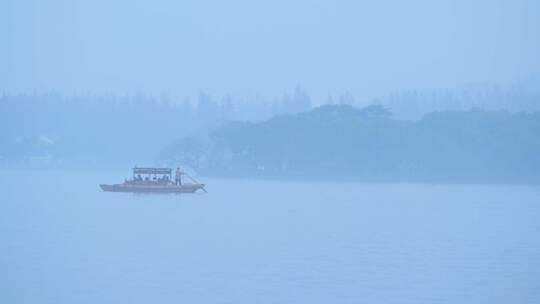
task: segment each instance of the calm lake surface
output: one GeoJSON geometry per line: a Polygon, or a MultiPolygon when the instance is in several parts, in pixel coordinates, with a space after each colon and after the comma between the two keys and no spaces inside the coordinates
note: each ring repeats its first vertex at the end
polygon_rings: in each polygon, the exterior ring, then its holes
{"type": "Polygon", "coordinates": [[[182,195],[141,195],[101,192],[97,184],[122,181],[128,172],[0,172],[0,303],[313,303],[540,303],[540,186],[505,186],[414,184],[374,184],[319,182],[291,182],[201,179],[208,184],[208,194],[182,195]]]}

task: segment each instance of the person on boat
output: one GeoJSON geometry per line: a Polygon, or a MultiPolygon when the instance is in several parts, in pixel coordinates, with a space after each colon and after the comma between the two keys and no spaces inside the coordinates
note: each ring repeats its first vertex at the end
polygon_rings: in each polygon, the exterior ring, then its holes
{"type": "Polygon", "coordinates": [[[182,184],[181,177],[182,173],[178,167],[175,174],[175,183],[176,185],[180,185],[182,184]]]}

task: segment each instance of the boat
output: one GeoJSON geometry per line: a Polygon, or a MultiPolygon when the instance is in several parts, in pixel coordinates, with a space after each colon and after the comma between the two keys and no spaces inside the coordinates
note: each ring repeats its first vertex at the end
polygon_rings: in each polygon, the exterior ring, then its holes
{"type": "Polygon", "coordinates": [[[108,192],[121,192],[144,193],[194,193],[200,190],[206,192],[205,188],[205,184],[200,183],[186,173],[177,169],[175,173],[175,178],[173,181],[172,176],[173,170],[170,168],[151,168],[147,167],[143,168],[134,166],[132,179],[126,180],[120,184],[101,184],[99,185],[102,190],[108,192]],[[184,182],[186,176],[192,182],[184,182]]]}

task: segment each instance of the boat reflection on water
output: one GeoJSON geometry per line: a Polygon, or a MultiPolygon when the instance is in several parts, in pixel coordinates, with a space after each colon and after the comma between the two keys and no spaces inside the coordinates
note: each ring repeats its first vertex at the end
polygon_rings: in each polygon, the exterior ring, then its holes
{"type": "Polygon", "coordinates": [[[174,180],[172,178],[173,170],[170,168],[145,168],[135,167],[133,170],[133,179],[127,180],[120,184],[99,184],[100,188],[104,191],[111,192],[124,192],[147,193],[193,193],[199,190],[206,192],[205,185],[198,182],[186,173],[181,171],[177,167],[174,180]],[[192,182],[186,183],[184,177],[186,177],[192,182]]]}

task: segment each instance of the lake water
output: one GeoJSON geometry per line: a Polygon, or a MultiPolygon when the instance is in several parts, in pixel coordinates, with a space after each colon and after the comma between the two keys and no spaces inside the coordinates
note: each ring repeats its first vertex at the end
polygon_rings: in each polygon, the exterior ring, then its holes
{"type": "Polygon", "coordinates": [[[124,177],[123,172],[0,172],[0,303],[341,303],[540,303],[540,188],[533,186],[507,186],[339,183],[327,182],[289,182],[201,179],[208,184],[208,194],[182,195],[141,195],[101,192],[98,183],[121,181],[124,177]]]}

